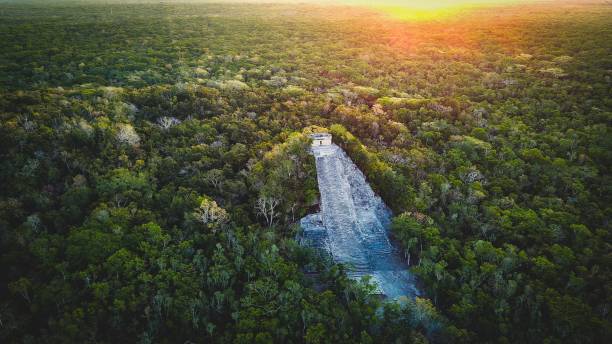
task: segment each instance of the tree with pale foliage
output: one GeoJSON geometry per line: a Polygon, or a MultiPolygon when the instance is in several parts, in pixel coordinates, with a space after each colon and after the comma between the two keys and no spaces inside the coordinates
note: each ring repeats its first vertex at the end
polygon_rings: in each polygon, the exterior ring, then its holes
{"type": "Polygon", "coordinates": [[[117,125],[118,128],[116,136],[117,140],[121,143],[130,145],[131,146],[137,146],[140,142],[140,138],[139,136],[131,124],[123,123],[117,125]]]}
{"type": "Polygon", "coordinates": [[[215,232],[219,229],[223,227],[229,220],[229,215],[226,210],[217,205],[217,204],[214,200],[206,199],[206,198],[201,201],[200,207],[196,208],[193,214],[198,222],[200,222],[215,232]]]}
{"type": "Polygon", "coordinates": [[[377,103],[372,106],[372,111],[375,115],[380,116],[382,116],[386,113],[382,105],[377,103]]]}
{"type": "Polygon", "coordinates": [[[170,129],[172,127],[181,123],[182,122],[178,119],[174,117],[163,116],[163,117],[158,118],[157,123],[162,130],[166,131],[170,129]]]}

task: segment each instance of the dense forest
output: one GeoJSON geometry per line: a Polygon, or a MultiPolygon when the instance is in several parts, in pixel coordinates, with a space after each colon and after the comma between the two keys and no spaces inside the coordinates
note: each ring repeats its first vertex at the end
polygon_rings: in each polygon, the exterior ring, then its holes
{"type": "Polygon", "coordinates": [[[612,177],[612,6],[601,4],[543,4],[476,9],[444,20],[402,21],[368,8],[306,4],[229,4],[67,0],[50,3],[42,1],[0,2],[0,342],[6,343],[504,343],[603,343],[612,341],[612,177]],[[296,243],[297,219],[316,210],[319,196],[308,132],[328,130],[394,212],[392,230],[421,285],[424,297],[391,301],[373,294],[371,282],[349,280],[343,267],[296,243]]]}

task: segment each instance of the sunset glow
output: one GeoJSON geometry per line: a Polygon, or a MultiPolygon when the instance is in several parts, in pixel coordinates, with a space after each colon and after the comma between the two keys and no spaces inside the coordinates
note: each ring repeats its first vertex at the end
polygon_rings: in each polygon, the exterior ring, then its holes
{"type": "Polygon", "coordinates": [[[455,1],[451,0],[434,0],[430,1],[418,0],[410,0],[406,1],[383,1],[371,6],[382,11],[391,16],[398,19],[416,21],[444,19],[451,17],[465,11],[485,7],[524,4],[532,1],[516,0],[459,0],[455,1]]]}

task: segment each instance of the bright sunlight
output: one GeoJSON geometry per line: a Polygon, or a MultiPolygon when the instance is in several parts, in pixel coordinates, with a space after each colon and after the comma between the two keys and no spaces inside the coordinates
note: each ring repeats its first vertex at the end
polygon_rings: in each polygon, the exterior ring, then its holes
{"type": "Polygon", "coordinates": [[[356,5],[360,4],[373,7],[382,11],[397,19],[415,21],[425,21],[441,19],[446,19],[465,11],[485,7],[523,4],[536,2],[527,0],[428,0],[391,0],[379,1],[374,4],[370,1],[358,0],[348,0],[343,2],[356,5]]]}

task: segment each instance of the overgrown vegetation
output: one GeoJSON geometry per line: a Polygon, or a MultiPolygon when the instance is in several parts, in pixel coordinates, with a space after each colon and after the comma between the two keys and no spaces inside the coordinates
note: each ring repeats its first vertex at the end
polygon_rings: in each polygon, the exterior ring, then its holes
{"type": "Polygon", "coordinates": [[[612,164],[611,106],[612,34],[611,10],[605,5],[540,6],[482,10],[445,22],[401,23],[363,9],[301,5],[210,4],[206,3],[0,3],[0,161],[0,341],[5,342],[406,342],[607,342],[611,339],[610,168],[612,164]],[[316,205],[316,174],[303,129],[312,125],[328,127],[396,214],[392,227],[429,299],[390,305],[369,294],[370,286],[348,280],[339,266],[327,266],[294,242],[294,222],[316,205]],[[324,267],[316,285],[299,270],[310,263],[324,267]]]}

